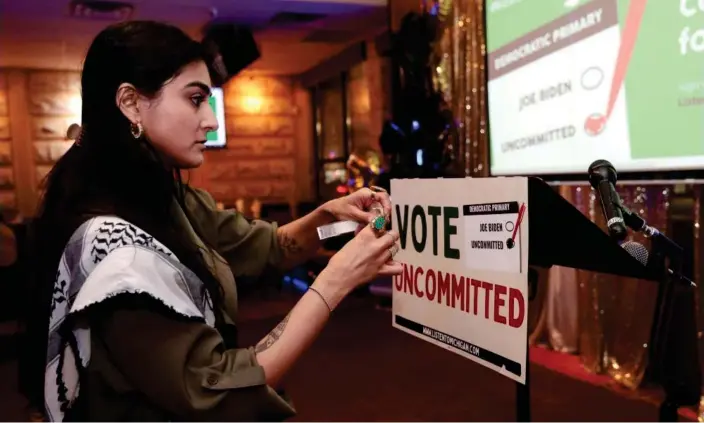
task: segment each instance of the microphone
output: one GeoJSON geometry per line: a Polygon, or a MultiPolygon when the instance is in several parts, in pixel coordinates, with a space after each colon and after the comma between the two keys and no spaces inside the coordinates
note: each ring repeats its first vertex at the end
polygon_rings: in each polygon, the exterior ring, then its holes
{"type": "Polygon", "coordinates": [[[649,253],[647,249],[641,244],[637,242],[632,241],[628,241],[621,244],[621,247],[629,253],[633,257],[640,262],[643,266],[647,266],[649,257],[649,253]]]}
{"type": "MultiPolygon", "coordinates": [[[[649,258],[649,253],[645,246],[637,242],[632,241],[628,241],[621,244],[621,247],[642,264],[647,267],[649,258]]],[[[695,287],[698,285],[684,276],[679,274],[668,268],[666,270],[668,275],[673,278],[678,282],[691,287],[695,287]]]]}
{"type": "Polygon", "coordinates": [[[625,239],[627,235],[627,229],[625,225],[623,215],[621,210],[619,197],[615,190],[615,185],[617,181],[617,174],[612,164],[605,160],[597,160],[590,165],[588,169],[588,176],[591,186],[598,192],[603,212],[607,222],[607,226],[610,237],[617,241],[621,241],[625,239]]]}

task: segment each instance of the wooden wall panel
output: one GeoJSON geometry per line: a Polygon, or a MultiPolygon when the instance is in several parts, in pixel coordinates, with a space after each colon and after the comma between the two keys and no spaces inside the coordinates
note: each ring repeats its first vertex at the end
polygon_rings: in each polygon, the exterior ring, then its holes
{"type": "Polygon", "coordinates": [[[73,145],[73,141],[36,141],[33,143],[35,156],[35,163],[38,165],[52,165],[73,145]]]}
{"type": "Polygon", "coordinates": [[[30,144],[28,142],[28,130],[27,97],[26,88],[27,84],[26,73],[20,70],[10,70],[2,73],[1,78],[7,106],[5,116],[8,122],[5,126],[8,141],[0,142],[0,163],[12,172],[12,187],[7,187],[0,191],[0,205],[5,219],[19,220],[24,216],[31,215],[35,207],[35,202],[32,183],[29,179],[32,173],[30,144]]]}
{"type": "Polygon", "coordinates": [[[17,204],[15,192],[11,190],[0,190],[0,210],[4,213],[10,214],[14,214],[17,208],[17,204]]]}
{"type": "Polygon", "coordinates": [[[270,116],[275,115],[292,115],[296,113],[297,109],[291,102],[291,98],[271,97],[260,102],[256,101],[232,101],[228,104],[226,104],[226,113],[233,118],[242,115],[266,115],[270,116]]]}
{"type": "Polygon", "coordinates": [[[0,166],[12,165],[12,143],[9,141],[0,141],[0,166]]]}
{"type": "Polygon", "coordinates": [[[5,116],[0,116],[0,140],[7,140],[11,138],[10,127],[10,122],[9,117],[5,116]]]}
{"type": "Polygon", "coordinates": [[[37,182],[37,186],[40,190],[43,185],[44,181],[46,177],[53,167],[53,165],[37,165],[35,168],[35,179],[37,182]]]}
{"type": "Polygon", "coordinates": [[[0,167],[0,190],[14,190],[14,175],[12,167],[0,167]]]}
{"type": "Polygon", "coordinates": [[[66,72],[44,71],[34,71],[30,73],[28,85],[30,92],[68,91],[74,93],[80,93],[80,72],[66,72]]]}
{"type": "Polygon", "coordinates": [[[4,219],[11,219],[15,217],[16,213],[16,203],[15,184],[12,157],[12,150],[10,125],[10,121],[8,115],[7,87],[6,74],[0,71],[0,213],[4,219]]]}
{"type": "Polygon", "coordinates": [[[242,97],[255,96],[260,98],[267,97],[275,97],[288,99],[292,99],[294,94],[294,84],[291,78],[281,77],[257,76],[251,76],[244,74],[234,79],[229,82],[225,88],[225,92],[228,97],[234,99],[242,97]]]}
{"type": "MultiPolygon", "coordinates": [[[[223,149],[206,151],[206,163],[200,168],[192,171],[191,182],[209,191],[219,201],[232,205],[238,200],[252,201],[257,200],[263,203],[309,201],[314,181],[310,165],[313,161],[313,142],[311,128],[310,102],[305,99],[304,90],[290,78],[241,75],[225,87],[226,125],[228,132],[228,146],[223,149]]],[[[71,124],[80,122],[80,72],[21,70],[4,71],[0,69],[0,205],[19,209],[24,217],[33,215],[43,179],[57,161],[73,144],[66,140],[66,131],[71,124]],[[5,76],[12,73],[12,82],[5,76]]]]}
{"type": "Polygon", "coordinates": [[[228,199],[232,198],[237,199],[256,199],[263,200],[267,202],[288,202],[291,198],[291,194],[295,188],[295,182],[290,181],[253,181],[246,183],[237,183],[237,184],[221,182],[213,182],[210,191],[214,198],[219,198],[228,199]]]}
{"type": "Polygon", "coordinates": [[[38,191],[42,188],[45,177],[55,164],[72,145],[74,141],[66,139],[66,131],[71,124],[80,122],[80,74],[76,72],[61,72],[37,71],[30,72],[28,85],[29,93],[28,111],[31,116],[31,130],[34,164],[34,175],[35,186],[38,191]]]}
{"type": "Polygon", "coordinates": [[[225,87],[226,123],[228,143],[225,149],[206,152],[206,163],[199,172],[205,173],[204,186],[219,201],[230,207],[239,201],[249,203],[257,200],[263,203],[310,201],[314,182],[309,166],[313,161],[312,117],[309,111],[311,101],[301,101],[303,89],[290,78],[242,75],[229,82],[225,87]]]}
{"type": "Polygon", "coordinates": [[[7,87],[5,74],[0,72],[0,116],[8,116],[7,90],[6,89],[7,87]]]}
{"type": "Polygon", "coordinates": [[[73,107],[77,103],[78,93],[67,91],[34,91],[30,90],[31,95],[30,99],[29,110],[30,114],[38,116],[71,116],[76,115],[76,111],[73,107]]]}
{"type": "Polygon", "coordinates": [[[255,116],[237,116],[227,119],[228,138],[248,137],[259,136],[265,137],[272,136],[292,136],[295,132],[295,118],[284,116],[271,116],[257,115],[255,116]]]}
{"type": "Polygon", "coordinates": [[[290,179],[294,176],[295,160],[292,156],[291,158],[263,159],[257,160],[239,159],[232,161],[212,163],[211,168],[211,178],[214,180],[234,180],[241,181],[245,179],[263,180],[280,179],[290,179]]]}
{"type": "Polygon", "coordinates": [[[67,130],[70,125],[74,123],[78,123],[76,117],[68,116],[53,116],[35,115],[32,120],[32,138],[40,140],[47,139],[66,140],[67,130]]]}
{"type": "Polygon", "coordinates": [[[243,157],[249,157],[286,156],[291,155],[294,151],[296,140],[292,137],[280,137],[278,138],[238,138],[230,139],[226,149],[213,151],[207,153],[207,157],[212,157],[213,160],[232,160],[243,157]]]}

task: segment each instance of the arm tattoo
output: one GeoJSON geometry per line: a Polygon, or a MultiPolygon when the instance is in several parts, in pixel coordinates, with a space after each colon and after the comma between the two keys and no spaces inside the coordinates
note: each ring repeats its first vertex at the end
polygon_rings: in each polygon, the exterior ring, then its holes
{"type": "Polygon", "coordinates": [[[286,232],[279,231],[278,236],[278,241],[284,257],[299,254],[303,252],[303,248],[300,246],[296,240],[285,233],[286,232]]]}
{"type": "Polygon", "coordinates": [[[290,314],[289,314],[263,339],[256,345],[255,349],[255,353],[260,353],[270,348],[282,335],[289,320],[290,314]]]}

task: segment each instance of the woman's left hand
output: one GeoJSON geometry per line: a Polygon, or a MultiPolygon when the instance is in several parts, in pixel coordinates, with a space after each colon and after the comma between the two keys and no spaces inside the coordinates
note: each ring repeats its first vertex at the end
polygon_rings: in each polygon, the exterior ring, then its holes
{"type": "Polygon", "coordinates": [[[391,215],[391,202],[388,193],[381,188],[372,187],[370,188],[364,188],[344,197],[329,201],[326,205],[326,209],[336,220],[349,220],[356,221],[362,224],[367,224],[378,215],[377,211],[373,209],[373,206],[380,207],[383,211],[384,217],[388,223],[391,215]]]}

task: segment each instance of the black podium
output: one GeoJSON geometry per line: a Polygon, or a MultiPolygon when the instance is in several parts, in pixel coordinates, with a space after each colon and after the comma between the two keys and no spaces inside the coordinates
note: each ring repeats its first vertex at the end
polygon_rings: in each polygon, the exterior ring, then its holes
{"type": "MultiPolygon", "coordinates": [[[[665,260],[652,265],[644,266],[566,200],[540,179],[531,177],[528,183],[529,265],[547,268],[554,265],[652,281],[660,284],[649,349],[649,371],[645,372],[648,380],[661,386],[665,392],[666,399],[661,406],[660,421],[677,421],[677,409],[681,406],[698,404],[700,392],[700,373],[698,364],[696,324],[694,320],[694,294],[692,288],[679,283],[670,273],[665,260]],[[671,327],[679,321],[690,321],[694,324],[673,332],[671,327]],[[697,363],[696,375],[680,363],[685,361],[697,363]]],[[[527,356],[526,384],[517,383],[516,402],[517,421],[531,421],[529,372],[530,362],[527,356]]],[[[529,292],[536,293],[537,278],[529,276],[529,292]]]]}

